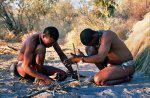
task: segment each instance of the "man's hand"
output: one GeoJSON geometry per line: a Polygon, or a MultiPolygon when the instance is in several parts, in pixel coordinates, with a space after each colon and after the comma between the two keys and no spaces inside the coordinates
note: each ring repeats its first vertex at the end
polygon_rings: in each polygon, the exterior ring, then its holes
{"type": "Polygon", "coordinates": [[[81,61],[82,58],[80,57],[74,57],[76,56],[69,58],[73,63],[77,63],[81,61]]]}
{"type": "Polygon", "coordinates": [[[85,56],[83,52],[82,51],[81,52],[79,48],[78,51],[78,55],[82,56],[83,58],[85,56]]]}
{"type": "Polygon", "coordinates": [[[47,77],[46,77],[42,79],[36,78],[35,79],[34,83],[38,85],[50,85],[52,83],[52,79],[51,79],[47,77]]]}
{"type": "Polygon", "coordinates": [[[69,58],[73,63],[77,63],[81,61],[83,56],[84,57],[86,56],[82,53],[84,52],[81,52],[78,48],[78,54],[77,55],[72,53],[71,52],[72,57],[70,58],[69,58]]]}
{"type": "Polygon", "coordinates": [[[70,60],[74,63],[77,63],[81,61],[83,56],[84,55],[78,55],[71,53],[72,57],[68,59],[70,60]]]}
{"type": "Polygon", "coordinates": [[[81,52],[78,48],[78,55],[71,53],[72,57],[63,61],[64,66],[65,65],[69,65],[79,62],[82,58],[82,57],[86,56],[82,53],[84,52],[81,52]]]}

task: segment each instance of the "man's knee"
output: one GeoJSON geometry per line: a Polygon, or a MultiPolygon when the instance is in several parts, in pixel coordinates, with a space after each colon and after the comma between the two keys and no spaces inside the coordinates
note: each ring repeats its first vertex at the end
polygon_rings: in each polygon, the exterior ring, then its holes
{"type": "Polygon", "coordinates": [[[105,84],[109,77],[108,75],[104,75],[96,74],[94,77],[94,82],[98,85],[105,85],[105,84]]]}
{"type": "Polygon", "coordinates": [[[38,45],[36,49],[36,64],[42,64],[43,63],[45,58],[46,48],[42,45],[38,45]]]}
{"type": "Polygon", "coordinates": [[[98,52],[96,48],[91,46],[87,46],[85,49],[86,52],[88,56],[91,56],[97,54],[98,52]]]}

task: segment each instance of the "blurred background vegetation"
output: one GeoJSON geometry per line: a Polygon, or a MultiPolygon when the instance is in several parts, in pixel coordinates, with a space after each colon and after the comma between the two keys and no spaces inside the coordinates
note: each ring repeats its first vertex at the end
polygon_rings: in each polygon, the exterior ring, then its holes
{"type": "MultiPolygon", "coordinates": [[[[117,33],[120,38],[124,40],[127,39],[128,35],[131,31],[130,31],[132,27],[135,22],[141,20],[145,14],[149,11],[150,11],[150,1],[148,0],[1,0],[0,3],[0,38],[2,39],[11,40],[14,38],[18,40],[19,41],[23,40],[22,38],[24,34],[27,34],[35,32],[42,32],[44,28],[51,25],[51,26],[55,26],[59,29],[60,35],[60,39],[64,39],[69,33],[74,33],[78,35],[85,28],[89,27],[96,30],[101,29],[110,29],[117,33]]],[[[74,35],[72,34],[72,36],[76,36],[74,35]]]]}

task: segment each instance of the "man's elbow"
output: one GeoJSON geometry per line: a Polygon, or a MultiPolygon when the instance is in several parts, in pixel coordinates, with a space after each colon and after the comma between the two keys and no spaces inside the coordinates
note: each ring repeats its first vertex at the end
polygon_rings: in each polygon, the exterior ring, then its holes
{"type": "Polygon", "coordinates": [[[29,66],[27,65],[23,67],[24,71],[28,74],[31,74],[31,71],[29,66]]]}
{"type": "Polygon", "coordinates": [[[105,58],[99,55],[98,54],[97,59],[95,63],[100,63],[101,62],[102,63],[103,62],[105,58]]]}
{"type": "Polygon", "coordinates": [[[94,62],[97,63],[101,63],[105,60],[102,60],[101,58],[99,59],[98,59],[94,62]]]}
{"type": "Polygon", "coordinates": [[[24,70],[26,73],[27,74],[33,77],[37,77],[37,76],[32,69],[28,66],[23,68],[25,69],[24,70]]]}

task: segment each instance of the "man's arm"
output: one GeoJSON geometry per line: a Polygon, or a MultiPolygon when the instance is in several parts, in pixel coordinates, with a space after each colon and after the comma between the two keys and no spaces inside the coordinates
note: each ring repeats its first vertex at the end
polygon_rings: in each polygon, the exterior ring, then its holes
{"type": "MultiPolygon", "coordinates": [[[[68,59],[66,55],[64,54],[61,48],[58,44],[57,41],[53,46],[55,50],[59,56],[62,62],[64,63],[65,62],[63,61],[68,59]]],[[[71,72],[73,71],[72,66],[71,68],[71,64],[64,64],[67,69],[71,72]]]]}
{"type": "Polygon", "coordinates": [[[37,78],[41,79],[45,79],[48,78],[48,77],[42,74],[37,72],[37,71],[32,69],[31,67],[33,58],[33,55],[35,48],[34,44],[33,46],[34,43],[27,41],[26,46],[25,53],[24,54],[23,67],[24,71],[31,76],[37,78]]]}
{"type": "Polygon", "coordinates": [[[101,44],[98,51],[98,54],[96,55],[91,56],[87,57],[83,56],[83,58],[81,57],[76,57],[78,58],[75,57],[74,59],[74,57],[70,60],[77,62],[79,62],[82,58],[83,62],[90,63],[102,63],[107,56],[111,46],[112,40],[112,36],[111,32],[107,31],[103,34],[101,41],[101,44]]]}
{"type": "Polygon", "coordinates": [[[97,63],[105,61],[104,60],[107,56],[111,46],[112,38],[110,32],[109,35],[107,31],[106,34],[103,35],[101,40],[101,44],[99,48],[98,53],[99,54],[88,57],[83,58],[84,62],[89,63],[97,63]]]}
{"type": "Polygon", "coordinates": [[[67,57],[63,52],[61,48],[58,44],[57,41],[53,46],[55,50],[59,56],[62,62],[66,59],[69,59],[67,57]]]}

